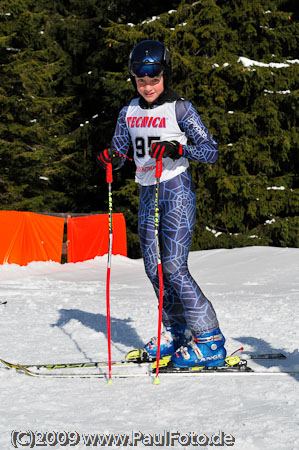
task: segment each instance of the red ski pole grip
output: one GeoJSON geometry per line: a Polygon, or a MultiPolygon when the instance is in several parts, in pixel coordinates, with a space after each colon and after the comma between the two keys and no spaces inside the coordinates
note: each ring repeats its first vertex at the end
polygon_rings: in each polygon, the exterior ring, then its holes
{"type": "Polygon", "coordinates": [[[112,169],[112,163],[108,163],[107,165],[106,174],[106,179],[107,183],[111,183],[113,182],[112,169]]]}
{"type": "Polygon", "coordinates": [[[162,158],[156,160],[156,167],[155,176],[156,178],[160,178],[162,174],[162,158]]]}

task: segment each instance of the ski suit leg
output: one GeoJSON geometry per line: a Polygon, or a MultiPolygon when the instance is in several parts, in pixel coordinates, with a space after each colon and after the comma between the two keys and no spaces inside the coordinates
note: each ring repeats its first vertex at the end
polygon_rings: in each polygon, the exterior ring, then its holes
{"type": "MultiPolygon", "coordinates": [[[[159,300],[159,278],[157,270],[157,259],[155,235],[155,196],[156,186],[140,186],[140,200],[138,218],[138,231],[143,258],[146,273],[148,277],[153,285],[157,297],[159,300]]],[[[179,298],[175,295],[171,287],[166,290],[166,286],[164,281],[163,298],[163,310],[162,321],[165,327],[169,327],[177,323],[186,323],[184,315],[184,308],[179,298]],[[169,317],[167,313],[169,304],[172,310],[169,317]],[[174,320],[174,316],[176,316],[176,320],[174,320]]]]}
{"type": "MultiPolygon", "coordinates": [[[[160,184],[159,197],[160,222],[159,229],[159,234],[164,286],[163,313],[163,323],[166,327],[183,323],[187,324],[193,335],[198,335],[216,329],[218,325],[217,317],[211,303],[205,296],[189,272],[187,262],[195,222],[196,206],[196,197],[189,169],[185,172],[170,180],[160,184]]],[[[139,234],[146,272],[154,287],[155,291],[158,297],[158,284],[157,264],[154,231],[154,204],[155,186],[141,186],[140,193],[139,228],[139,234]]]]}

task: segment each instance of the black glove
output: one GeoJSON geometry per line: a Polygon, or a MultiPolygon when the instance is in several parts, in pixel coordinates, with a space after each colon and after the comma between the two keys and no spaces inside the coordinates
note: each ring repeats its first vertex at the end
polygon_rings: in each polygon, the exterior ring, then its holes
{"type": "Polygon", "coordinates": [[[112,169],[115,170],[119,168],[122,163],[122,157],[121,153],[115,150],[109,148],[102,151],[97,154],[96,160],[99,165],[105,169],[107,169],[107,166],[110,162],[112,165],[112,169]]]}
{"type": "Polygon", "coordinates": [[[162,141],[160,142],[153,142],[152,147],[151,145],[150,155],[152,158],[159,159],[169,157],[175,160],[179,159],[183,154],[183,150],[181,145],[179,142],[175,141],[167,142],[169,141],[162,141]]]}

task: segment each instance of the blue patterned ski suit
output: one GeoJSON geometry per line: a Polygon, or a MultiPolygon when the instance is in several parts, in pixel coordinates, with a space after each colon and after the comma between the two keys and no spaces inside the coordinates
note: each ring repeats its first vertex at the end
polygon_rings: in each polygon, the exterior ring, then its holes
{"type": "MultiPolygon", "coordinates": [[[[159,196],[159,239],[160,245],[164,287],[163,310],[163,323],[166,328],[179,324],[187,324],[193,335],[197,336],[215,330],[218,326],[217,318],[213,307],[189,272],[187,262],[190,247],[196,218],[196,196],[189,168],[184,167],[177,170],[172,177],[160,183],[159,196]]],[[[218,156],[218,145],[209,134],[198,113],[191,103],[182,99],[176,99],[175,104],[175,117],[180,130],[186,139],[193,143],[183,145],[183,158],[189,160],[207,163],[214,163],[218,156]]],[[[155,196],[156,188],[154,183],[149,185],[140,185],[140,202],[138,218],[138,230],[146,273],[154,287],[157,297],[159,297],[159,282],[157,268],[154,215],[155,211],[155,196]]],[[[128,105],[121,110],[112,142],[112,147],[125,154],[132,142],[135,152],[139,150],[134,145],[134,131],[128,127],[128,105]]],[[[159,108],[160,104],[153,107],[159,108]]]]}

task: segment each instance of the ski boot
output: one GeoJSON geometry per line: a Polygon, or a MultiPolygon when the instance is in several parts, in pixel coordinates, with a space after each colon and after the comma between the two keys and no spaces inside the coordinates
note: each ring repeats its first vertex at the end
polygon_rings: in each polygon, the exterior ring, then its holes
{"type": "Polygon", "coordinates": [[[212,332],[202,335],[194,337],[190,342],[187,347],[182,346],[180,349],[173,354],[171,359],[173,367],[194,367],[198,366],[213,367],[224,366],[225,364],[226,351],[224,347],[225,339],[218,327],[217,329],[212,332]]]}
{"type": "MultiPolygon", "coordinates": [[[[160,350],[160,357],[169,356],[175,353],[175,351],[185,344],[186,346],[192,337],[191,332],[188,328],[186,324],[181,324],[168,328],[161,333],[160,350]]],[[[157,348],[158,338],[154,337],[144,346],[144,350],[152,360],[157,357],[157,348]]]]}

